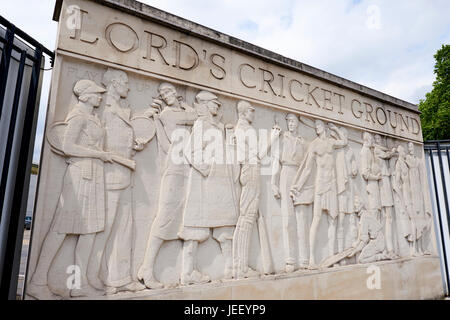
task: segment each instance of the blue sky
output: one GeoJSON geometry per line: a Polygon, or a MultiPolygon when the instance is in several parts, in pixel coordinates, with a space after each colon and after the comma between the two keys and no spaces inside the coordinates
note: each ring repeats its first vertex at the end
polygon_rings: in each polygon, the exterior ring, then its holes
{"type": "MultiPolygon", "coordinates": [[[[394,1],[382,0],[331,0],[311,1],[289,0],[252,0],[248,1],[236,0],[140,0],[145,3],[273,51],[285,56],[327,71],[412,103],[418,103],[432,87],[435,78],[433,72],[434,60],[433,56],[442,44],[450,44],[450,0],[398,0],[394,1]]],[[[0,14],[37,39],[50,49],[54,49],[56,36],[57,23],[52,21],[54,0],[1,0],[0,14]]],[[[44,80],[34,159],[36,163],[39,158],[51,72],[47,71],[44,80]]]]}

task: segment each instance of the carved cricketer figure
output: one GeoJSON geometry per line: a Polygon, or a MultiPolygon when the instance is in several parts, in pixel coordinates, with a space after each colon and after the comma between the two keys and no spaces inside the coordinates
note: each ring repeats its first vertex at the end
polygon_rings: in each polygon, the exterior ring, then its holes
{"type": "Polygon", "coordinates": [[[313,269],[317,268],[315,258],[316,238],[318,229],[322,214],[324,212],[328,213],[328,246],[329,256],[333,256],[335,251],[336,226],[336,222],[338,214],[337,191],[334,150],[343,147],[347,145],[347,139],[334,124],[330,124],[329,128],[337,133],[337,140],[328,136],[324,123],[320,120],[315,120],[315,126],[318,137],[311,142],[304,162],[297,172],[291,194],[294,199],[301,195],[306,182],[314,169],[316,170],[314,189],[314,194],[313,217],[309,236],[310,248],[309,268],[313,269]]]}
{"type": "Polygon", "coordinates": [[[282,234],[285,254],[285,271],[288,273],[295,271],[295,251],[298,244],[299,262],[299,268],[306,268],[308,264],[307,240],[309,232],[311,209],[311,205],[306,203],[295,205],[293,200],[290,196],[290,191],[293,179],[305,155],[306,147],[306,141],[298,134],[299,120],[295,114],[289,113],[286,117],[288,131],[282,133],[280,137],[280,149],[278,153],[273,150],[272,177],[271,181],[273,194],[276,199],[280,199],[283,230],[282,234]]]}
{"type": "MultiPolygon", "coordinates": [[[[249,103],[245,101],[239,101],[237,105],[238,115],[239,119],[235,127],[235,132],[238,156],[238,160],[241,162],[240,181],[242,187],[239,205],[240,206],[239,217],[233,237],[233,256],[234,274],[235,278],[244,278],[258,275],[258,272],[250,268],[248,264],[248,258],[251,232],[259,213],[260,185],[260,161],[267,153],[271,145],[278,137],[280,133],[280,129],[277,125],[272,129],[270,142],[266,148],[260,152],[258,150],[258,141],[256,131],[252,124],[254,117],[255,108],[249,103]]],[[[260,235],[263,232],[260,227],[260,235]]]]}

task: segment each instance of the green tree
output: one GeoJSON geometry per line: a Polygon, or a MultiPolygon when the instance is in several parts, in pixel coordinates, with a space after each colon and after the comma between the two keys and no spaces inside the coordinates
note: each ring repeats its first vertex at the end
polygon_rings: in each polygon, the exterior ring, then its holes
{"type": "Polygon", "coordinates": [[[426,100],[421,99],[419,105],[419,110],[423,113],[420,115],[424,140],[435,140],[450,139],[450,45],[442,45],[442,48],[438,50],[434,57],[436,61],[434,69],[436,76],[432,91],[426,94],[426,100]]]}

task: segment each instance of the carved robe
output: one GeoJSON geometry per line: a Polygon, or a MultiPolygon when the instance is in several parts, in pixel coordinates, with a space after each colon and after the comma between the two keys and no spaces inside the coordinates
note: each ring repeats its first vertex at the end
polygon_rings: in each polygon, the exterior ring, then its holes
{"type": "Polygon", "coordinates": [[[238,201],[234,184],[231,165],[225,163],[225,152],[224,125],[220,122],[216,122],[210,119],[209,116],[204,116],[195,121],[190,138],[190,142],[187,145],[185,151],[188,160],[191,164],[186,200],[183,217],[183,226],[194,227],[208,227],[212,228],[226,226],[235,226],[238,218],[238,201]],[[203,135],[206,133],[214,138],[209,140],[203,135]],[[196,143],[196,139],[203,139],[202,143],[196,143]],[[221,151],[214,147],[221,146],[221,151]]]}
{"type": "Polygon", "coordinates": [[[374,145],[374,159],[376,164],[380,169],[383,178],[379,182],[380,196],[381,206],[384,207],[390,207],[394,205],[393,195],[392,197],[391,175],[387,163],[389,157],[387,152],[382,149],[384,148],[378,145],[374,145]]]}
{"type": "Polygon", "coordinates": [[[378,184],[378,180],[375,180],[373,176],[380,172],[377,169],[372,151],[369,147],[363,145],[363,146],[360,152],[361,156],[360,158],[361,164],[361,174],[366,181],[366,189],[368,196],[368,210],[380,210],[381,208],[380,193],[378,184]]]}
{"type": "Polygon", "coordinates": [[[355,157],[353,151],[349,148],[337,150],[336,157],[336,172],[337,188],[339,208],[339,212],[351,213],[355,212],[354,203],[354,184],[353,180],[352,171],[357,170],[355,157]]]}
{"type": "MultiPolygon", "coordinates": [[[[68,164],[64,178],[62,189],[55,215],[55,219],[54,230],[59,233],[74,234],[82,234],[95,233],[103,231],[105,222],[105,192],[104,169],[103,161],[99,159],[72,157],[66,160],[68,164]]],[[[82,112],[76,106],[66,119],[68,126],[73,125],[79,126],[80,128],[77,144],[86,148],[102,151],[104,132],[99,119],[96,116],[82,112]]]]}
{"type": "Polygon", "coordinates": [[[189,130],[185,133],[189,133],[190,129],[197,117],[197,112],[187,105],[185,108],[166,107],[160,115],[160,119],[164,127],[165,133],[171,144],[164,162],[162,165],[162,175],[157,215],[152,225],[151,233],[156,236],[164,240],[171,240],[178,239],[178,233],[182,224],[184,206],[185,204],[186,188],[190,165],[187,163],[177,163],[173,161],[174,157],[180,160],[184,160],[183,150],[183,146],[176,146],[180,153],[176,155],[174,153],[174,146],[172,134],[177,130],[189,130]]]}

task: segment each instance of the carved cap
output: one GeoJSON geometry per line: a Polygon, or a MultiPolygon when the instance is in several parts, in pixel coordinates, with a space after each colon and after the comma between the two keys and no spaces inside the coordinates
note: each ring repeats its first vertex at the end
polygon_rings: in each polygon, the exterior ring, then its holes
{"type": "Polygon", "coordinates": [[[220,106],[221,104],[221,102],[219,101],[217,96],[212,93],[208,91],[200,91],[196,96],[196,102],[199,103],[203,102],[204,101],[212,101],[216,103],[220,106]]]}
{"type": "Polygon", "coordinates": [[[73,90],[76,96],[79,97],[86,94],[97,93],[102,93],[106,91],[107,90],[98,85],[93,81],[89,80],[79,80],[75,85],[73,90]]]}
{"type": "Polygon", "coordinates": [[[251,110],[255,110],[255,109],[249,102],[242,100],[240,100],[237,104],[237,108],[238,114],[241,114],[250,109],[251,110]]]}

